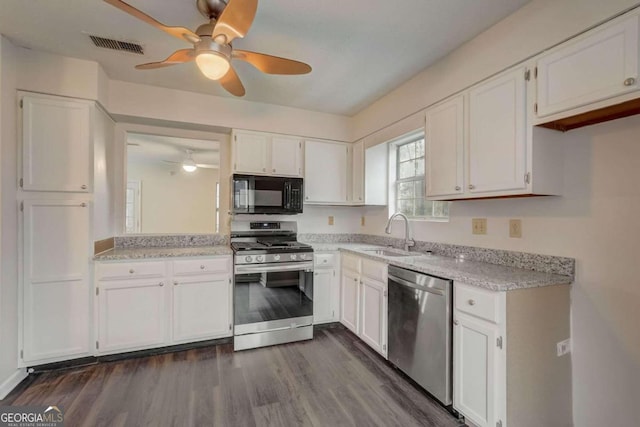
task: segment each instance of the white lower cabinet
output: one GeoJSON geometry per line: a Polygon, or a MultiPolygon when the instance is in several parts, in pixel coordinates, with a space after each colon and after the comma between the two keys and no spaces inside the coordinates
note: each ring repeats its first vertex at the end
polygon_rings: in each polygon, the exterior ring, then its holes
{"type": "Polygon", "coordinates": [[[387,285],[387,264],[373,261],[349,254],[343,254],[342,259],[342,276],[341,291],[342,301],[341,322],[349,329],[356,334],[367,344],[386,358],[387,354],[387,312],[388,308],[387,285]]]}
{"type": "Polygon", "coordinates": [[[313,296],[314,324],[319,324],[339,321],[340,309],[340,281],[338,265],[339,256],[335,253],[314,253],[314,285],[313,296]]]}
{"type": "Polygon", "coordinates": [[[104,262],[96,264],[96,293],[98,317],[96,350],[101,354],[130,351],[232,336],[232,299],[231,256],[167,261],[104,262]]]}

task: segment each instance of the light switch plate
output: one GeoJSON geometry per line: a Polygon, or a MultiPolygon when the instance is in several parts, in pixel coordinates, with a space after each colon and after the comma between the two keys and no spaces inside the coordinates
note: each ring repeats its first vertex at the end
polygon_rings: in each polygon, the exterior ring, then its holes
{"type": "Polygon", "coordinates": [[[328,219],[328,225],[332,226],[333,224],[334,226],[334,216],[329,216],[328,219]]]}
{"type": "Polygon", "coordinates": [[[485,218],[476,218],[472,219],[472,233],[478,235],[483,235],[487,234],[487,219],[485,218]]]}
{"type": "Polygon", "coordinates": [[[509,222],[509,236],[512,238],[521,238],[522,236],[522,224],[520,219],[511,219],[509,222]]]}

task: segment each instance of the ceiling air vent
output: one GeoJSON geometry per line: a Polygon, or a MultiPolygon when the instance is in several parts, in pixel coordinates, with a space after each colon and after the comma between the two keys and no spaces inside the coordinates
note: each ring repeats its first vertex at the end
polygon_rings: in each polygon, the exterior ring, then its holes
{"type": "Polygon", "coordinates": [[[100,37],[101,36],[89,35],[89,36],[96,47],[122,51],[142,55],[144,54],[143,47],[139,44],[132,42],[122,41],[100,37]]]}

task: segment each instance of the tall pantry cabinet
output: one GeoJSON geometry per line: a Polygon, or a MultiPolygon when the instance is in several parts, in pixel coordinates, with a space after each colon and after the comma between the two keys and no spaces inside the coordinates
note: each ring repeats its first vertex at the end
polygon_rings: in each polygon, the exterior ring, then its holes
{"type": "MultiPolygon", "coordinates": [[[[20,366],[29,366],[87,356],[92,352],[91,322],[92,290],[90,269],[93,245],[94,142],[96,129],[103,131],[113,129],[114,123],[94,102],[47,95],[19,92],[19,180],[18,202],[20,213],[20,255],[21,305],[20,366]]],[[[101,176],[94,180],[102,184],[109,181],[101,176]]],[[[101,168],[97,172],[106,176],[107,171],[101,168]]],[[[101,138],[101,144],[108,143],[101,138]]]]}

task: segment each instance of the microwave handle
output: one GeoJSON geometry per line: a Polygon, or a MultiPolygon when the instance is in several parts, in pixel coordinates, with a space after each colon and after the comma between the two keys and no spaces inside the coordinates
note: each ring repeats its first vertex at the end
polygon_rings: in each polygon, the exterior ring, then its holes
{"type": "Polygon", "coordinates": [[[286,209],[290,209],[291,197],[291,183],[289,182],[285,182],[284,191],[284,208],[286,209]]]}

